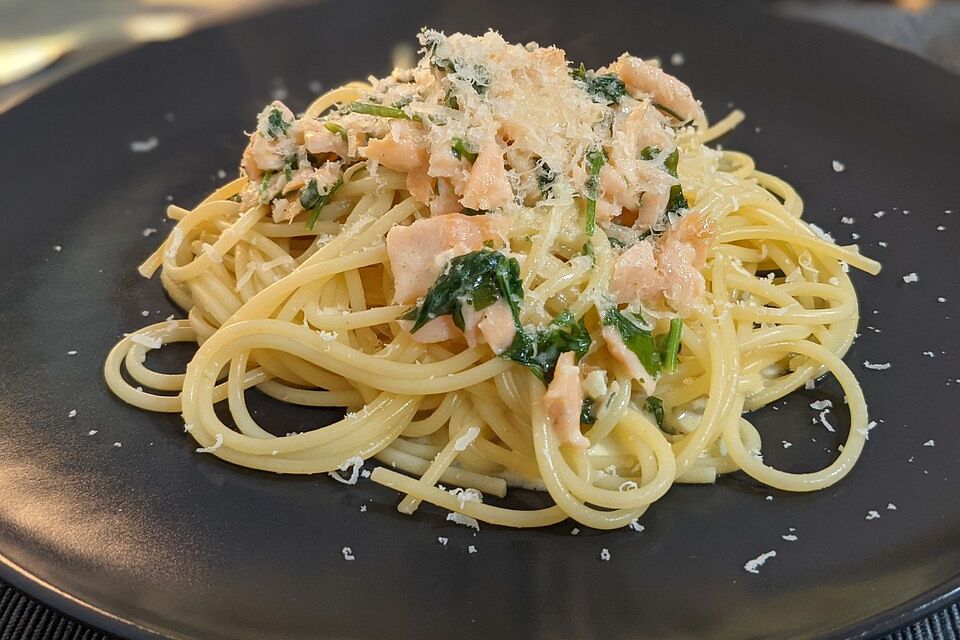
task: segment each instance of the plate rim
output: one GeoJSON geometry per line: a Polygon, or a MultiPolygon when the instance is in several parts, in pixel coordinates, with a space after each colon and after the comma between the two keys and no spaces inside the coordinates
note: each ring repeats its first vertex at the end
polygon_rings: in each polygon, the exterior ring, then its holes
{"type": "MultiPolygon", "coordinates": [[[[0,579],[52,611],[76,620],[97,630],[128,640],[198,640],[201,636],[183,634],[170,629],[140,623],[92,604],[51,583],[0,552],[0,579]]],[[[819,636],[814,640],[867,640],[897,631],[960,602],[960,567],[954,575],[935,586],[899,604],[819,636]]],[[[99,70],[106,64],[141,54],[148,49],[161,49],[174,43],[203,36],[207,33],[255,21],[263,12],[257,11],[240,15],[222,22],[202,25],[186,34],[169,40],[137,43],[105,58],[99,59],[49,83],[41,83],[35,90],[23,92],[0,105],[0,118],[29,107],[31,102],[63,84],[99,70]]],[[[826,32],[838,37],[855,40],[861,44],[911,59],[914,64],[922,64],[948,82],[960,82],[960,76],[911,50],[871,38],[859,32],[811,19],[785,13],[774,6],[759,6],[747,0],[724,5],[728,10],[758,13],[768,19],[814,31],[826,32]]],[[[287,6],[274,8],[274,12],[293,13],[303,9],[305,4],[296,2],[287,6]]]]}

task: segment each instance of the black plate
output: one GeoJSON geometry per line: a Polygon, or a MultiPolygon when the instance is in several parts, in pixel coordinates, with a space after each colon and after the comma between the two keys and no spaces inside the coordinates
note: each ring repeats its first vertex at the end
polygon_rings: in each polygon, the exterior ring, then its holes
{"type": "MultiPolygon", "coordinates": [[[[3,234],[0,247],[0,574],[36,596],[110,631],[134,638],[380,638],[384,637],[821,638],[862,637],[905,622],[960,589],[959,378],[956,325],[960,312],[960,215],[959,172],[960,82],[908,55],[810,25],[785,22],[744,8],[702,6],[673,0],[642,7],[637,3],[342,2],[276,13],[131,53],[70,78],[0,117],[3,234]],[[837,486],[810,496],[771,492],[738,475],[710,487],[676,487],[641,520],[647,530],[571,535],[572,522],[538,532],[484,527],[479,533],[445,522],[442,511],[426,507],[411,519],[395,512],[396,495],[366,481],[351,489],[321,477],[283,477],[237,468],[194,452],[176,417],[143,413],[112,398],[100,378],[101,359],[121,333],[174,312],[157,284],[139,279],[134,268],[159,239],[141,235],[145,227],[169,228],[161,218],[166,199],[193,204],[235,167],[255,114],[275,90],[287,89],[292,106],[303,109],[317,80],[326,86],[388,70],[390,50],[425,25],[476,32],[495,25],[512,41],[554,42],[593,67],[627,50],[644,55],[683,53],[687,62],[674,70],[693,87],[715,119],[735,103],[750,119],[723,143],[753,153],[760,167],[788,178],[806,199],[810,218],[847,243],[855,231],[865,252],[884,261],[880,277],[855,276],[863,307],[862,335],[847,357],[863,383],[877,427],[856,470],[837,486]],[[778,551],[757,576],[744,571],[743,563],[770,549],[778,551]],[[158,138],[156,150],[132,154],[130,141],[158,138]],[[864,360],[893,364],[887,371],[866,370],[864,360]],[[345,562],[342,547],[351,546],[357,560],[345,562]]],[[[825,464],[842,437],[812,423],[811,401],[838,392],[830,382],[757,415],[769,461],[795,471],[825,464]]]]}

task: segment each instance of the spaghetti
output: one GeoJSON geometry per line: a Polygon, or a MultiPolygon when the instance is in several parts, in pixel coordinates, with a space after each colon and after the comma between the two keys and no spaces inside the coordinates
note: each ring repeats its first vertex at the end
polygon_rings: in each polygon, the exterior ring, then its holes
{"type": "Polygon", "coordinates": [[[126,336],[109,352],[104,369],[107,385],[122,400],[147,410],[180,414],[202,450],[241,466],[281,473],[330,473],[342,482],[355,482],[365,459],[379,460],[370,479],[406,495],[398,509],[412,514],[423,501],[450,510],[457,522],[539,527],[571,518],[602,530],[629,525],[676,483],[713,483],[718,475],[741,470],[763,484],[789,491],[821,490],[851,470],[864,446],[869,415],[859,383],[841,359],[855,336],[859,307],[846,265],[876,274],[881,266],[802,221],[802,200],[786,182],[757,170],[749,155],[706,146],[744,119],[737,111],[710,127],[688,89],[652,63],[625,56],[604,70],[570,69],[559,49],[507,44],[493,32],[477,38],[422,32],[423,58],[415,69],[336,89],[315,100],[298,120],[279,102],[264,110],[244,157],[243,176],[223,186],[194,208],[168,207],[175,227],[139,270],[147,278],[159,270],[161,284],[188,318],[153,324],[126,336]],[[761,437],[747,415],[828,372],[843,386],[852,422],[839,458],[819,472],[796,474],[775,470],[761,460],[761,437]],[[278,437],[262,427],[247,408],[246,392],[252,388],[280,401],[310,407],[344,407],[344,419],[315,430],[278,437]],[[183,375],[162,374],[145,367],[146,352],[177,341],[200,345],[183,375]],[[554,506],[537,510],[512,509],[483,502],[486,496],[504,497],[509,486],[547,491],[554,506]],[[224,402],[229,410],[227,423],[215,411],[224,402]]]}

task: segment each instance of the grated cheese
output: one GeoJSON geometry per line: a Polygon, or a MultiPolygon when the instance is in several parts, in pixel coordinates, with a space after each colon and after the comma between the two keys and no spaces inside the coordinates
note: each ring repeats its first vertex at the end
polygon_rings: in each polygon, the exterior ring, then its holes
{"type": "Polygon", "coordinates": [[[479,522],[474,518],[458,512],[452,512],[447,515],[446,520],[452,522],[468,527],[472,528],[478,531],[480,530],[479,522]]]}
{"type": "Polygon", "coordinates": [[[479,434],[481,428],[474,426],[468,428],[466,432],[454,442],[453,448],[457,451],[463,451],[472,444],[479,434]]]}
{"type": "Polygon", "coordinates": [[[145,153],[154,150],[158,145],[159,141],[157,137],[152,136],[145,140],[135,140],[130,142],[129,147],[132,152],[137,153],[145,153]]]}
{"type": "Polygon", "coordinates": [[[363,459],[358,455],[350,458],[341,463],[338,468],[341,472],[345,472],[349,469],[351,469],[350,477],[345,479],[338,473],[332,471],[327,474],[339,482],[351,485],[356,484],[360,475],[360,470],[364,463],[363,459]]]}
{"type": "Polygon", "coordinates": [[[872,520],[879,519],[881,516],[879,512],[875,510],[870,510],[865,517],[866,520],[872,520]]]}
{"type": "Polygon", "coordinates": [[[608,548],[603,548],[600,553],[600,559],[603,561],[609,561],[611,558],[611,554],[608,548]]]}
{"type": "Polygon", "coordinates": [[[149,350],[158,349],[162,346],[162,339],[158,337],[147,336],[140,334],[131,334],[129,337],[132,342],[144,346],[149,350]]]}
{"type": "Polygon", "coordinates": [[[351,561],[355,560],[355,556],[351,547],[346,546],[341,549],[344,560],[351,561]]]}
{"type": "Polygon", "coordinates": [[[868,361],[864,361],[863,366],[868,369],[875,370],[885,370],[891,368],[891,363],[872,363],[868,361]]]}
{"type": "Polygon", "coordinates": [[[762,554],[755,558],[750,560],[744,564],[744,570],[753,574],[758,574],[760,569],[766,562],[770,558],[776,557],[777,553],[775,550],[771,550],[762,554]]]}
{"type": "Polygon", "coordinates": [[[215,436],[215,442],[213,446],[207,447],[201,447],[196,449],[196,453],[211,453],[222,447],[224,439],[222,433],[216,433],[215,436]]]}

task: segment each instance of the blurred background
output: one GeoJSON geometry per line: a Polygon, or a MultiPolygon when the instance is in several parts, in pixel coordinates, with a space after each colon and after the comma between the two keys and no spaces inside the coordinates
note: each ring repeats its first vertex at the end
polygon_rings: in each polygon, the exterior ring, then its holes
{"type": "MultiPolygon", "coordinates": [[[[176,38],[202,27],[287,6],[306,4],[309,0],[0,0],[0,113],[47,85],[79,69],[141,43],[176,38]]],[[[741,4],[756,4],[767,10],[801,19],[819,22],[853,32],[914,53],[960,75],[960,0],[741,0],[741,4]]]]}

